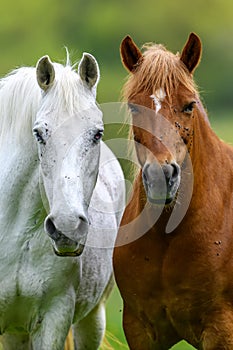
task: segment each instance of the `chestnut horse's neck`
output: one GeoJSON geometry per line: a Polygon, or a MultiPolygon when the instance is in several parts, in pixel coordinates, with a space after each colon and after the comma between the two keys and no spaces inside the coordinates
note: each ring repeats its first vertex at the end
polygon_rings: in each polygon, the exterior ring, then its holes
{"type": "Polygon", "coordinates": [[[219,139],[210,126],[209,122],[206,115],[201,112],[195,116],[193,129],[194,131],[192,148],[190,154],[193,168],[194,182],[194,193],[196,193],[200,190],[207,189],[208,183],[214,183],[219,185],[217,186],[221,186],[221,182],[223,181],[222,185],[224,185],[224,178],[223,173],[221,169],[226,165],[226,168],[229,168],[229,158],[231,158],[233,153],[233,149],[219,139]]]}

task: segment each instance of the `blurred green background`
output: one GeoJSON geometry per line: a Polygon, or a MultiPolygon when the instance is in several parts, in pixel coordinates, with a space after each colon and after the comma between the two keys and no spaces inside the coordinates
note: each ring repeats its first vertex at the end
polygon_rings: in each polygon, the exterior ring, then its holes
{"type": "MultiPolygon", "coordinates": [[[[1,48],[0,65],[0,76],[4,75],[15,67],[26,65],[35,65],[37,61],[42,55],[47,54],[55,61],[65,62],[65,45],[69,49],[73,62],[80,59],[83,51],[92,53],[99,62],[101,73],[101,78],[98,90],[98,103],[119,101],[121,89],[127,74],[121,64],[119,54],[119,46],[122,39],[126,34],[130,34],[139,46],[146,42],[164,43],[168,49],[176,52],[181,50],[190,32],[194,31],[201,37],[203,45],[203,55],[201,64],[195,74],[204,102],[208,109],[211,123],[214,129],[221,138],[233,143],[233,0],[178,0],[174,1],[138,0],[42,0],[38,1],[26,0],[0,0],[0,44],[1,48]]],[[[121,299],[116,288],[108,301],[107,318],[107,339],[114,350],[127,349],[121,325],[122,308],[121,299]]],[[[178,344],[174,349],[192,349],[185,342],[178,344]]],[[[107,349],[107,344],[102,347],[107,349]]]]}

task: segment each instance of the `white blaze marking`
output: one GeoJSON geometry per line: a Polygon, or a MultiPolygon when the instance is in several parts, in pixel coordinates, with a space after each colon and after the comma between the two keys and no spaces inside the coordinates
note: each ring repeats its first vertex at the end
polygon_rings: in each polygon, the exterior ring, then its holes
{"type": "Polygon", "coordinates": [[[157,114],[161,108],[161,103],[164,99],[166,96],[166,95],[165,91],[161,88],[159,89],[155,92],[156,93],[150,96],[153,100],[155,105],[155,110],[157,114]]]}

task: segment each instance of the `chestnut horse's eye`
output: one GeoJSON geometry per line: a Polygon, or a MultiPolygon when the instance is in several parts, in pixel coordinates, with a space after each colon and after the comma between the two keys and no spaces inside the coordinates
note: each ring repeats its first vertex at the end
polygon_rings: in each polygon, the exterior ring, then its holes
{"type": "Polygon", "coordinates": [[[128,103],[128,105],[129,109],[132,114],[138,114],[139,113],[139,109],[136,104],[130,103],[128,103]]]}
{"type": "Polygon", "coordinates": [[[140,138],[136,135],[134,135],[133,138],[135,142],[140,143],[140,138]]]}
{"type": "Polygon", "coordinates": [[[184,106],[183,110],[182,111],[182,112],[187,114],[191,114],[193,110],[196,103],[196,101],[192,101],[192,102],[184,106]]]}

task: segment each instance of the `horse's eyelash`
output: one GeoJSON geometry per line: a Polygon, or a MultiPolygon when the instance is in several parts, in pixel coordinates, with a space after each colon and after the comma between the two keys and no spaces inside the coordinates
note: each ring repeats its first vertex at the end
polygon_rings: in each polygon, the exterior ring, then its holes
{"type": "Polygon", "coordinates": [[[196,101],[192,101],[192,102],[187,104],[183,107],[182,112],[187,112],[185,113],[191,112],[193,108],[196,103],[196,101]]]}

